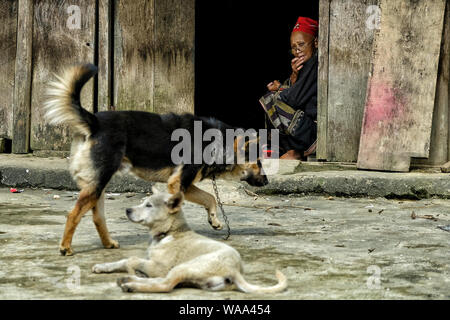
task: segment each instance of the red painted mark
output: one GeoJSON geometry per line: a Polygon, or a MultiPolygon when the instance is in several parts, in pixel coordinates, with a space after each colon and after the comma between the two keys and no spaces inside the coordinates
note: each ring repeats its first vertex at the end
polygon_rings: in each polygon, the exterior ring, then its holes
{"type": "Polygon", "coordinates": [[[364,122],[363,126],[365,130],[375,130],[379,126],[380,122],[385,125],[388,125],[394,122],[398,122],[398,118],[401,118],[405,116],[405,111],[407,104],[406,99],[400,88],[394,88],[386,82],[378,82],[372,81],[370,86],[367,105],[366,106],[364,122]]]}

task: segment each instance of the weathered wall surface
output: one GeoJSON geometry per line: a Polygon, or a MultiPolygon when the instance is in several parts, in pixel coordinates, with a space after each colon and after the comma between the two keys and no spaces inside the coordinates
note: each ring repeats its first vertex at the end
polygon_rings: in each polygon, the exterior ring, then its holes
{"type": "Polygon", "coordinates": [[[329,60],[328,96],[328,125],[327,129],[328,145],[328,161],[356,161],[358,155],[359,139],[365,102],[367,82],[370,66],[374,29],[371,24],[367,25],[370,15],[366,12],[368,7],[377,4],[377,0],[351,1],[347,0],[331,1],[330,11],[329,60]]]}
{"type": "Polygon", "coordinates": [[[194,112],[194,56],[195,0],[182,1],[174,0],[141,0],[132,2],[117,0],[114,4],[114,106],[119,110],[138,110],[151,111],[159,113],[172,112],[194,112]]]}
{"type": "Polygon", "coordinates": [[[382,20],[381,27],[375,38],[373,64],[367,88],[367,95],[358,160],[358,168],[394,171],[409,171],[411,157],[429,157],[431,131],[436,92],[436,85],[446,2],[445,0],[422,1],[400,1],[396,2],[381,0],[382,20]]]}
{"type": "Polygon", "coordinates": [[[13,115],[11,106],[13,105],[14,93],[15,65],[16,48],[17,16],[17,1],[6,1],[2,0],[0,3],[0,19],[2,27],[0,29],[0,97],[0,138],[12,138],[12,129],[13,115]]]}
{"type": "Polygon", "coordinates": [[[320,0],[319,27],[319,39],[320,43],[319,52],[320,63],[319,68],[318,117],[319,139],[318,143],[317,158],[329,161],[355,162],[358,156],[359,142],[366,95],[367,81],[370,69],[372,46],[375,30],[378,26],[378,19],[380,13],[377,8],[378,0],[320,0]]]}
{"type": "MultiPolygon", "coordinates": [[[[42,106],[45,99],[45,91],[49,81],[54,79],[53,74],[60,74],[66,67],[77,63],[88,62],[94,62],[95,26],[95,0],[76,0],[64,1],[41,0],[34,2],[33,15],[33,53],[31,111],[31,134],[30,141],[32,150],[68,150],[70,146],[70,134],[68,126],[49,126],[44,117],[44,112],[42,106]],[[71,10],[70,6],[75,6],[81,10],[78,14],[75,8],[71,10]],[[79,14],[80,25],[78,27],[75,20],[79,14]]],[[[85,109],[93,111],[93,79],[83,87],[82,96],[82,104],[85,109]]]]}
{"type": "MultiPolygon", "coordinates": [[[[380,58],[377,63],[388,57],[394,49],[403,46],[407,49],[415,46],[428,48],[427,43],[439,43],[441,49],[433,51],[426,63],[435,65],[439,60],[439,69],[434,68],[434,76],[438,79],[435,93],[432,85],[429,97],[435,95],[434,110],[430,110],[420,119],[430,127],[430,114],[433,118],[432,131],[426,130],[428,137],[427,152],[411,152],[411,156],[430,158],[422,160],[414,160],[414,163],[429,164],[442,164],[449,160],[449,95],[448,65],[450,56],[448,38],[450,1],[416,1],[410,5],[408,1],[398,1],[397,8],[380,5],[380,0],[320,0],[319,15],[319,49],[318,134],[318,143],[317,158],[329,161],[356,162],[358,158],[363,117],[366,101],[368,79],[372,68],[373,44],[377,30],[390,24],[398,24],[403,18],[405,26],[413,18],[422,19],[426,14],[430,19],[431,11],[443,14],[445,2],[447,6],[444,28],[435,28],[425,35],[414,29],[417,23],[398,31],[400,41],[392,44],[392,48],[382,48],[379,53],[380,58]],[[397,14],[401,17],[390,21],[382,18],[397,14]],[[421,5],[430,9],[420,13],[421,5]]],[[[408,62],[402,71],[403,79],[394,86],[400,88],[410,78],[422,70],[420,66],[411,71],[408,62]]],[[[427,90],[428,84],[434,82],[436,78],[421,82],[422,89],[427,90]]],[[[391,133],[386,141],[390,144],[397,136],[397,131],[391,133]]],[[[417,65],[424,64],[423,60],[418,61],[419,57],[414,57],[411,62],[417,65]]],[[[393,61],[389,64],[392,68],[401,65],[401,61],[393,61]]],[[[439,20],[442,25],[442,16],[436,17],[431,20],[439,20]]],[[[418,100],[410,96],[411,101],[418,100]]],[[[404,143],[415,143],[410,140],[404,143]]],[[[393,148],[395,154],[398,148],[393,148]]]]}
{"type": "Polygon", "coordinates": [[[154,81],[155,47],[154,43],[155,31],[155,6],[153,0],[143,0],[130,2],[123,0],[116,0],[114,3],[114,46],[113,50],[114,60],[114,89],[113,93],[114,99],[114,105],[117,110],[131,110],[154,111],[153,101],[154,93],[154,81]]]}
{"type": "Polygon", "coordinates": [[[66,126],[49,126],[45,119],[42,106],[45,99],[45,89],[55,73],[60,74],[65,67],[78,63],[89,62],[99,65],[99,76],[87,83],[82,92],[82,106],[92,112],[111,110],[140,110],[160,113],[171,112],[194,112],[194,56],[195,0],[141,0],[135,1],[113,0],[57,0],[0,0],[0,18],[3,26],[0,31],[0,75],[0,138],[13,138],[13,152],[18,153],[69,150],[71,138],[70,129],[66,126]]]}

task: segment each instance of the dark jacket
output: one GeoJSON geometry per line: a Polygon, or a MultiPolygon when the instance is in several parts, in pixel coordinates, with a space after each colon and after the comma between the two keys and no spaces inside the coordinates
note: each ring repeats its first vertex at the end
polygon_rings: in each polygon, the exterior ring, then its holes
{"type": "Polygon", "coordinates": [[[292,149],[302,151],[307,150],[314,142],[317,138],[317,125],[315,121],[317,120],[317,84],[318,62],[318,55],[317,52],[304,64],[304,67],[299,71],[298,78],[294,85],[281,92],[279,99],[281,100],[296,110],[301,110],[305,112],[304,117],[300,119],[292,135],[280,136],[280,145],[286,151],[292,149]]]}

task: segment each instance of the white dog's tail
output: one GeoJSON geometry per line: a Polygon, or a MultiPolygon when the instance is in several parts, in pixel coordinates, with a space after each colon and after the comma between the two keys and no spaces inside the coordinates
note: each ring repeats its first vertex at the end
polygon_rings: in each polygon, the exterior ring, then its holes
{"type": "Polygon", "coordinates": [[[50,83],[46,93],[47,99],[44,106],[46,112],[45,116],[49,120],[51,124],[61,124],[65,123],[70,125],[75,131],[86,136],[89,136],[96,131],[98,125],[96,117],[81,106],[80,97],[81,89],[88,80],[97,73],[97,67],[91,64],[80,65],[74,66],[66,70],[62,76],[56,76],[57,80],[50,83]]]}
{"type": "Polygon", "coordinates": [[[287,288],[287,279],[283,273],[276,269],[276,275],[278,282],[276,285],[268,287],[263,287],[255,285],[249,284],[240,273],[236,274],[234,278],[234,282],[239,290],[248,293],[275,293],[283,291],[287,288]]]}

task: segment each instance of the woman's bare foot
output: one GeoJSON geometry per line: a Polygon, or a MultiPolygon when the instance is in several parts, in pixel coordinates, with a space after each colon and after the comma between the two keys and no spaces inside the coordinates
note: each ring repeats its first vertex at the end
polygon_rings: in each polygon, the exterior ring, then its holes
{"type": "Polygon", "coordinates": [[[302,158],[301,153],[296,151],[297,150],[290,150],[284,154],[280,157],[280,159],[291,160],[301,160],[302,158]]]}

